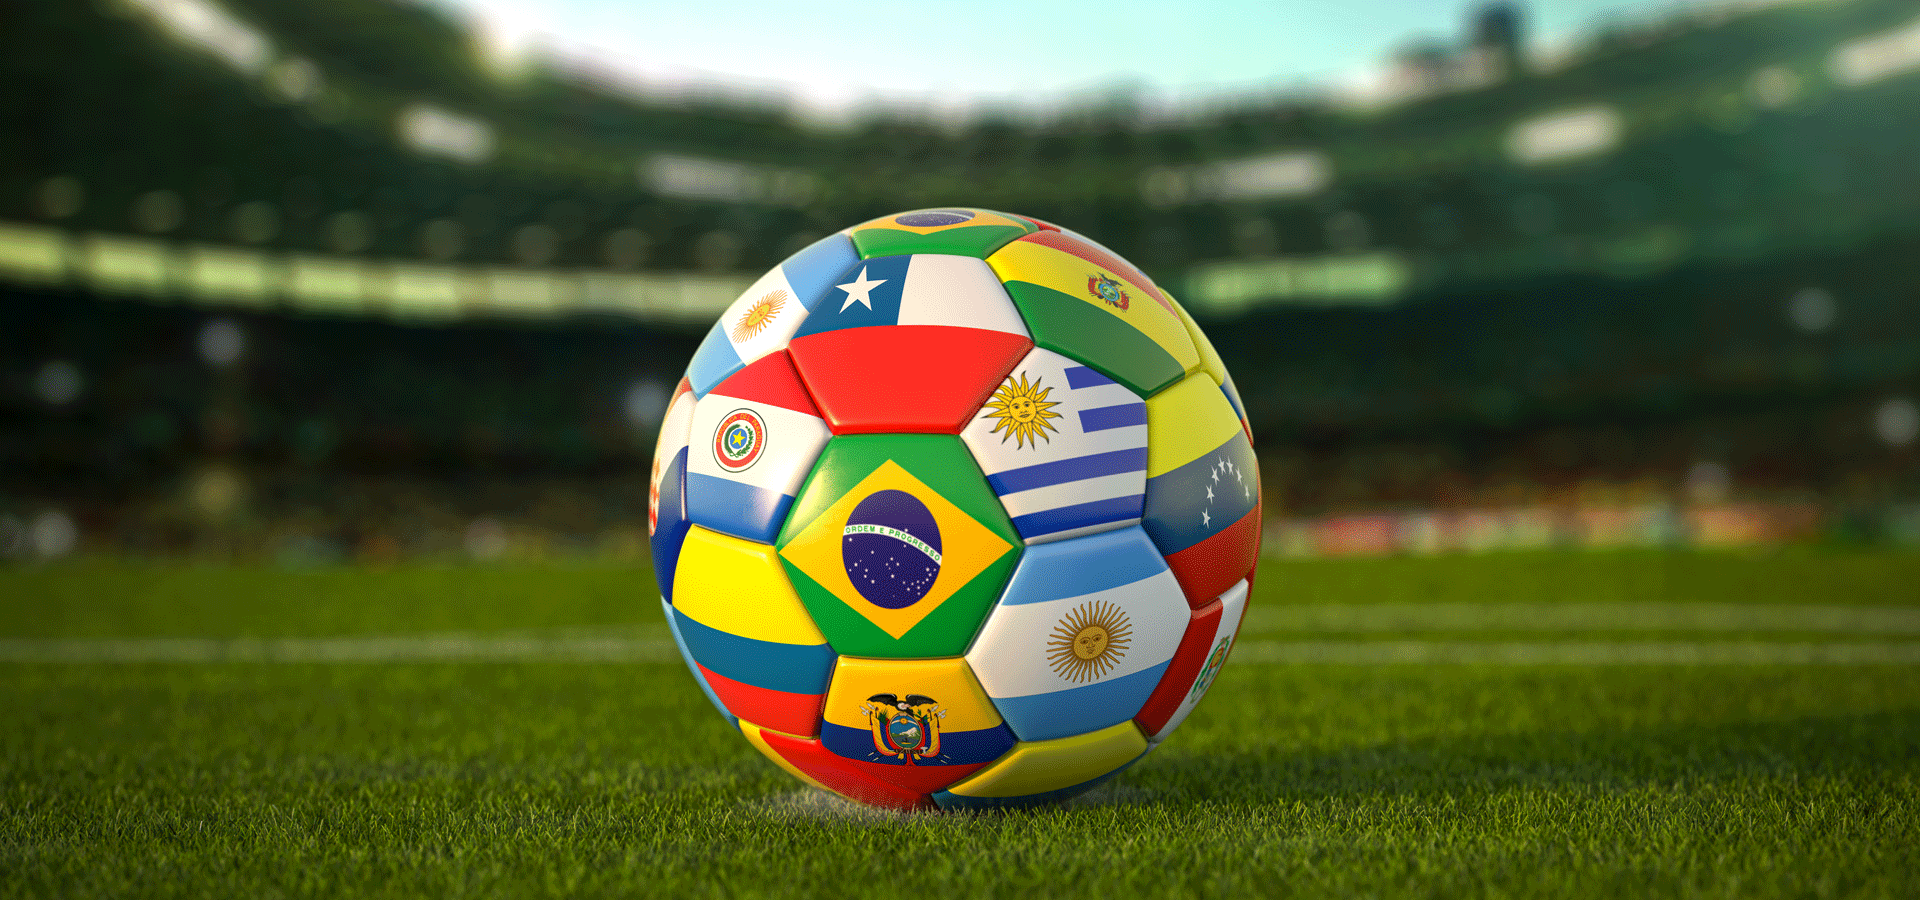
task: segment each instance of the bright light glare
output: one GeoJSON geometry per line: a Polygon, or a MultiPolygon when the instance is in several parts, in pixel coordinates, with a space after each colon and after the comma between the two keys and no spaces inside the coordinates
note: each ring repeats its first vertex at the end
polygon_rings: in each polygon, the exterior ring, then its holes
{"type": "Polygon", "coordinates": [[[1848,86],[1860,86],[1887,78],[1920,67],[1920,18],[1900,28],[1848,42],[1836,48],[1829,60],[1828,69],[1835,81],[1848,86]]]}
{"type": "Polygon", "coordinates": [[[1620,141],[1622,124],[1618,114],[1611,106],[1592,106],[1559,111],[1525,120],[1515,125],[1509,134],[1506,148],[1513,158],[1525,164],[1536,165],[1573,160],[1612,150],[1620,141]]]}
{"type": "Polygon", "coordinates": [[[818,182],[814,176],[802,172],[772,169],[738,162],[658,153],[638,165],[636,174],[642,185],[663,195],[692,199],[715,200],[726,202],[757,201],[784,203],[802,203],[812,198],[818,190],[818,182]]]}
{"type": "Polygon", "coordinates": [[[491,157],[494,149],[494,131],[486,122],[457,114],[442,108],[425,104],[415,104],[402,111],[398,116],[397,127],[400,137],[409,147],[422,154],[449,158],[468,163],[479,163],[491,157]]]}
{"type": "Polygon", "coordinates": [[[159,26],[181,41],[211,53],[235,69],[248,74],[259,74],[270,61],[271,48],[262,34],[232,17],[224,9],[206,0],[126,0],[131,4],[152,17],[159,26]]]}

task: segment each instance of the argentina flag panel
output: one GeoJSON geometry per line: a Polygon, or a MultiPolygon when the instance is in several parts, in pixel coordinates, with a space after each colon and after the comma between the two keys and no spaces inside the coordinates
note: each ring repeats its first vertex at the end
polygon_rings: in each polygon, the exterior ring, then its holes
{"type": "Polygon", "coordinates": [[[1137,521],[1142,513],[1148,457],[1147,405],[1137,395],[1098,371],[1052,351],[1035,348],[1014,369],[961,434],[1026,544],[1057,540],[1119,527],[1137,521]]]}

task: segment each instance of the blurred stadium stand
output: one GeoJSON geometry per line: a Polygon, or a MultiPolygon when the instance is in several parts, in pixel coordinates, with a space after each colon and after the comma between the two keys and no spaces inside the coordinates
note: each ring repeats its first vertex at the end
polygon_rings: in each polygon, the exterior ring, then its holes
{"type": "Polygon", "coordinates": [[[650,427],[706,323],[761,271],[824,232],[898,209],[965,203],[1032,214],[1095,236],[1158,277],[1202,317],[1240,383],[1260,443],[1274,548],[1299,554],[1415,552],[1546,545],[1749,544],[1811,539],[1920,540],[1920,10],[1907,0],[1722,3],[1598,29],[1568,48],[1528,46],[1523,6],[1485,9],[1461,45],[1411,45],[1368,84],[1311,96],[1240,96],[1171,111],[1113,96],[1048,115],[988,110],[965,120],[893,110],[822,124],[776,97],[641,84],[578,59],[506,69],[488,63],[472,32],[426,7],[386,0],[77,0],[12,5],[0,37],[0,290],[5,296],[0,395],[0,551],[17,558],[71,551],[236,554],[306,560],[541,553],[643,555],[650,427]]]}

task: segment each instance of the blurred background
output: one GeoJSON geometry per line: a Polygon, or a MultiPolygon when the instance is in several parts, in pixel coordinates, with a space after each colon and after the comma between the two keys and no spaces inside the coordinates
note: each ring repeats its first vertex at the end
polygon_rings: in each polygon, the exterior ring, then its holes
{"type": "Polygon", "coordinates": [[[1143,267],[1202,318],[1246,399],[1262,462],[1270,551],[1293,556],[1462,553],[1528,548],[1920,543],[1920,12],[1911,1],[1195,3],[1172,25],[1050,4],[924,4],[887,15],[894,31],[862,31],[873,10],[809,8],[805,22],[756,19],[754,4],[703,20],[649,4],[264,0],[65,0],[0,6],[0,540],[0,556],[20,562],[79,554],[255,560],[294,565],[433,559],[646,559],[647,478],[656,421],[706,325],[758,274],[824,233],[903,208],[970,204],[1035,215],[1095,237],[1143,267]]]}

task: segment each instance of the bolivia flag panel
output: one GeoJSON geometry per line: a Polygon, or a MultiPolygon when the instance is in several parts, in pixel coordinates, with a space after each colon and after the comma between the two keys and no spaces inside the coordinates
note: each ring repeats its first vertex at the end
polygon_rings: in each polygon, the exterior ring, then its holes
{"type": "Polygon", "coordinates": [[[1013,747],[1015,739],[981,689],[963,659],[875,660],[842,656],[827,694],[820,743],[838,756],[872,766],[885,766],[897,770],[910,768],[930,770],[925,781],[912,785],[925,793],[942,789],[1013,747]]]}
{"type": "Polygon", "coordinates": [[[800,488],[830,436],[786,352],[778,351],[764,356],[723,381],[701,400],[694,411],[687,471],[687,513],[692,522],[731,535],[771,544],[800,488]]]}
{"type": "Polygon", "coordinates": [[[673,608],[677,638],[721,702],[735,717],[799,736],[816,733],[821,701],[836,657],[794,593],[775,558],[773,548],[694,526],[682,547],[673,608]]]}
{"type": "Polygon", "coordinates": [[[857,263],[837,281],[828,299],[812,313],[789,344],[796,364],[834,433],[907,432],[957,433],[1032,345],[1023,320],[990,268],[978,258],[922,254],[873,258],[857,263]]]}
{"type": "Polygon", "coordinates": [[[1052,351],[1036,347],[1015,368],[961,435],[1011,516],[1014,526],[1028,543],[1055,540],[1117,527],[1140,519],[1144,497],[1148,438],[1146,403],[1128,389],[1094,369],[1052,351]]]}
{"type": "Polygon", "coordinates": [[[1196,608],[1208,604],[1250,573],[1257,559],[1260,527],[1258,512],[1260,491],[1256,459],[1241,422],[1212,378],[1204,373],[1191,376],[1148,401],[1150,453],[1143,525],[1186,592],[1189,603],[1196,608]]]}
{"type": "Polygon", "coordinates": [[[1143,396],[1150,396],[1198,368],[1199,358],[1188,331],[1170,301],[1130,265],[1093,245],[1058,232],[1041,231],[1009,243],[988,260],[1026,318],[1036,343],[1091,365],[1143,396]]]}
{"type": "Polygon", "coordinates": [[[774,268],[749,287],[721,316],[698,349],[687,370],[696,395],[704,396],[712,387],[743,366],[785,346],[809,311],[831,292],[832,281],[857,259],[852,243],[843,233],[821,239],[774,268]]]}
{"type": "Polygon", "coordinates": [[[854,656],[910,658],[961,655],[1019,558],[1020,539],[957,436],[907,434],[834,437],[804,488],[780,537],[779,554],[803,603],[838,652],[854,656]]]}
{"type": "Polygon", "coordinates": [[[1146,753],[1147,741],[1130,721],[1094,732],[1049,741],[1021,742],[1003,758],[946,791],[935,794],[932,799],[941,808],[958,809],[1022,806],[1070,798],[1093,788],[1123,770],[1146,753]]]}
{"type": "Polygon", "coordinates": [[[649,535],[656,578],[664,597],[671,597],[673,577],[680,545],[688,528],[684,498],[689,434],[695,401],[687,378],[682,378],[677,387],[659,431],[650,480],[649,515],[649,535]]]}
{"type": "Polygon", "coordinates": [[[1227,659],[1246,610],[1250,582],[1242,580],[1213,603],[1193,612],[1193,617],[1166,676],[1134,721],[1154,742],[1163,739],[1187,717],[1205,694],[1227,659]]]}
{"type": "Polygon", "coordinates": [[[874,219],[849,230],[862,258],[917,253],[948,254],[984,258],[1009,241],[1035,230],[1036,226],[1023,218],[981,209],[947,208],[920,210],[874,219]]]}
{"type": "Polygon", "coordinates": [[[716,694],[688,650],[686,642],[681,635],[673,609],[663,596],[662,601],[663,613],[676,644],[688,668],[693,674],[701,690],[722,716],[728,719],[730,723],[737,723],[737,719],[726,707],[716,694]]]}
{"type": "Polygon", "coordinates": [[[966,657],[999,711],[1022,741],[1048,740],[1097,730],[1133,719],[1162,679],[1188,625],[1191,612],[1180,587],[1145,534],[1138,526],[1030,547],[966,657]]]}

